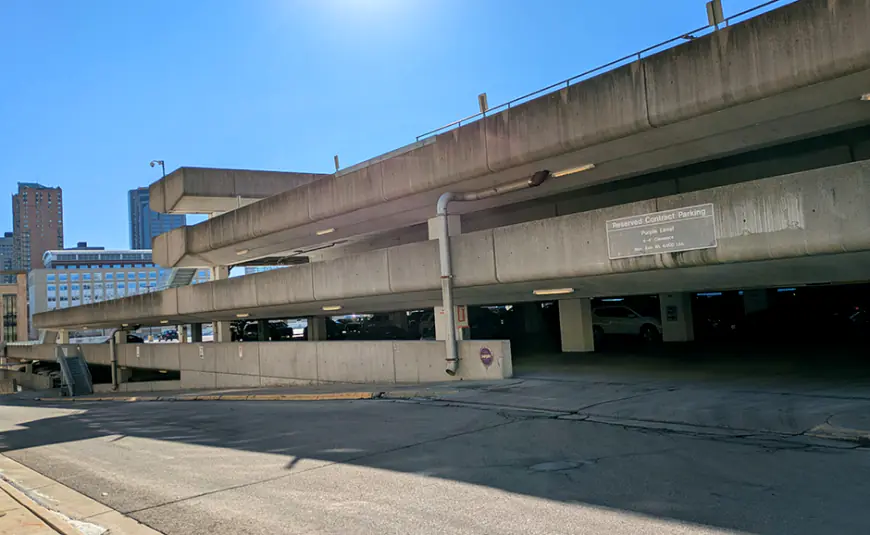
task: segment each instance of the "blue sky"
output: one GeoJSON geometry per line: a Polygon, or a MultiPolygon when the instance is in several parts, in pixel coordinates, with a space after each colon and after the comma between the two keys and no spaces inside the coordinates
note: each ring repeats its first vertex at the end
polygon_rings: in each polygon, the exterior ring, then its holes
{"type": "MultiPolygon", "coordinates": [[[[11,197],[17,181],[37,181],[64,189],[66,246],[82,241],[118,248],[129,246],[126,190],[150,184],[160,173],[147,165],[151,159],[165,159],[168,171],[182,165],[323,172],[332,172],[335,153],[344,167],[412,142],[416,135],[477,111],[477,94],[486,91],[492,106],[706,24],[705,0],[157,0],[142,2],[121,0],[1,0],[0,15],[0,231],[11,230],[11,197]]],[[[761,0],[724,0],[726,16],[755,5],[761,0]]]]}

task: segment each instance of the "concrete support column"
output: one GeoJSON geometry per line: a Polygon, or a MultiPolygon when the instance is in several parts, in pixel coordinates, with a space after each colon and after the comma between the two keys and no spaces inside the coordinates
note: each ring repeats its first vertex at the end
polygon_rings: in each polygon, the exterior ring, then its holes
{"type": "Polygon", "coordinates": [[[179,343],[187,343],[187,326],[185,325],[178,325],[177,328],[179,343]]]}
{"type": "Polygon", "coordinates": [[[324,317],[309,317],[307,320],[307,329],[308,341],[327,341],[326,318],[324,317]]]}
{"type": "Polygon", "coordinates": [[[765,310],[769,308],[768,294],[766,289],[754,289],[752,290],[745,290],[743,293],[744,314],[747,315],[765,310]]]}
{"type": "MultiPolygon", "coordinates": [[[[213,341],[218,343],[231,342],[231,335],[230,322],[220,321],[215,321],[213,324],[213,341]]],[[[211,268],[212,276],[212,280],[216,281],[221,280],[226,280],[229,275],[229,266],[215,266],[211,268]]]]}
{"type": "Polygon", "coordinates": [[[683,292],[682,293],[660,294],[659,298],[663,331],[662,336],[662,340],[666,342],[685,342],[694,340],[693,316],[691,302],[691,293],[683,292]]]}
{"type": "Polygon", "coordinates": [[[203,329],[201,323],[196,323],[190,325],[191,331],[191,343],[202,343],[203,333],[202,335],[203,329]]]}
{"type": "MultiPolygon", "coordinates": [[[[446,340],[447,328],[446,319],[446,315],[443,307],[438,306],[434,308],[434,319],[436,340],[446,340]]],[[[428,236],[429,240],[438,240],[442,233],[439,217],[428,219],[428,236]]],[[[456,236],[461,234],[461,220],[459,215],[448,215],[448,236],[456,236]]],[[[466,336],[465,329],[456,329],[456,340],[463,340],[466,336]]]]}
{"type": "MultiPolygon", "coordinates": [[[[448,232],[449,236],[456,236],[461,234],[461,220],[459,215],[448,215],[448,232]]],[[[428,232],[429,240],[438,240],[441,233],[441,228],[439,218],[435,217],[428,220],[428,232]]]]}
{"type": "Polygon", "coordinates": [[[127,344],[127,338],[128,332],[123,330],[119,330],[114,333],[113,337],[115,344],[127,344]]]}
{"type": "Polygon", "coordinates": [[[61,329],[58,331],[57,342],[59,344],[69,344],[69,331],[66,329],[61,329]]]}
{"type": "Polygon", "coordinates": [[[591,300],[587,298],[559,300],[558,302],[562,352],[591,352],[595,350],[591,308],[591,300]]]}
{"type": "Polygon", "coordinates": [[[268,320],[258,320],[257,324],[258,328],[257,330],[258,336],[258,341],[262,342],[269,341],[270,337],[270,333],[269,324],[268,320]]]}
{"type": "MultiPolygon", "coordinates": [[[[447,340],[447,314],[444,313],[444,307],[435,307],[435,340],[447,340]]],[[[465,340],[469,338],[469,329],[456,329],[456,340],[465,340]]],[[[459,317],[459,314],[454,314],[454,317],[459,317]]]]}

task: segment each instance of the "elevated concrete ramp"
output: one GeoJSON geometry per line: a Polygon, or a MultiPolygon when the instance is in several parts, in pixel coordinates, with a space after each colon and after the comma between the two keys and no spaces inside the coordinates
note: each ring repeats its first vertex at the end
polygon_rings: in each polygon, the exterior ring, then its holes
{"type": "Polygon", "coordinates": [[[863,0],[800,0],[784,7],[511,108],[420,143],[408,150],[338,176],[326,177],[199,224],[156,237],[154,244],[155,261],[164,266],[224,265],[330,243],[357,235],[375,233],[421,223],[434,215],[435,199],[446,190],[467,191],[512,181],[543,169],[555,171],[592,163],[595,169],[546,182],[541,188],[495,198],[487,203],[466,203],[455,210],[476,210],[607,182],[870,122],[870,105],[859,98],[870,89],[870,44],[864,29],[870,26],[870,3],[863,0]],[[317,233],[334,228],[328,235],[317,233]]]}
{"type": "Polygon", "coordinates": [[[243,170],[181,167],[150,186],[150,209],[160,213],[187,214],[207,214],[230,211],[268,197],[294,189],[331,175],[325,174],[243,170]]]}
{"type": "MultiPolygon", "coordinates": [[[[452,238],[457,302],[467,304],[505,303],[541,299],[531,294],[534,289],[572,287],[577,297],[863,281],[870,277],[870,162],[858,162],[648,200],[466,234],[452,238]],[[712,202],[715,210],[716,248],[609,260],[605,221],[712,202]]],[[[122,323],[158,324],[163,320],[170,324],[233,319],[240,313],[250,318],[293,317],[323,314],[322,306],[339,305],[342,313],[403,310],[440,304],[439,262],[436,241],[426,241],[285,269],[33,315],[37,328],[110,327],[122,323]]]]}

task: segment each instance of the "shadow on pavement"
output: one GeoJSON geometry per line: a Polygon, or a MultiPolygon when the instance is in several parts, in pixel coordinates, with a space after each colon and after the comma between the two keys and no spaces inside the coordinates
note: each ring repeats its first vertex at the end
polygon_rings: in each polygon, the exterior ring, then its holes
{"type": "MultiPolygon", "coordinates": [[[[497,408],[391,401],[316,402],[200,402],[180,403],[81,403],[58,405],[21,404],[22,418],[0,434],[0,450],[28,465],[51,456],[49,445],[65,444],[65,453],[87,463],[88,455],[102,456],[110,444],[125,444],[128,439],[146,439],[154,454],[139,467],[129,466],[125,472],[129,478],[165,471],[164,477],[184,482],[193,473],[214,470],[229,482],[245,477],[267,480],[310,471],[306,460],[374,468],[421,477],[419,484],[433,478],[472,484],[568,504],[587,504],[669,519],[765,535],[860,532],[870,520],[865,501],[870,489],[870,451],[800,445],[758,435],[709,437],[687,431],[677,433],[651,429],[629,429],[620,425],[554,419],[549,415],[497,408]],[[264,456],[235,455],[235,451],[270,455],[264,456]],[[52,407],[75,411],[57,415],[52,407]],[[270,457],[281,456],[279,465],[270,457]]],[[[594,399],[617,406],[630,395],[618,390],[639,376],[646,392],[660,378],[643,373],[647,365],[662,367],[662,357],[597,355],[580,365],[593,376],[573,375],[565,389],[594,392],[594,399]],[[599,381],[615,358],[624,358],[619,381],[610,386],[599,381]]],[[[738,392],[713,386],[674,398],[674,387],[661,389],[662,397],[645,399],[613,411],[614,418],[624,417],[631,410],[644,410],[657,403],[696,403],[704,417],[728,410],[730,402],[749,415],[757,406],[737,403],[738,392]],[[712,407],[698,401],[714,397],[718,400],[712,407]]],[[[730,368],[727,361],[714,359],[685,378],[692,379],[730,368]]],[[[133,513],[162,505],[146,501],[122,501],[111,505],[133,513]]],[[[782,378],[775,358],[747,372],[753,380],[765,382],[759,371],[768,366],[777,380],[782,378]]],[[[533,394],[542,399],[562,395],[544,380],[533,394]]],[[[74,485],[80,471],[47,474],[74,485]]],[[[812,366],[787,373],[810,380],[812,366]]],[[[667,357],[675,367],[685,364],[689,354],[667,357]]],[[[556,369],[577,356],[566,355],[556,369]]]]}

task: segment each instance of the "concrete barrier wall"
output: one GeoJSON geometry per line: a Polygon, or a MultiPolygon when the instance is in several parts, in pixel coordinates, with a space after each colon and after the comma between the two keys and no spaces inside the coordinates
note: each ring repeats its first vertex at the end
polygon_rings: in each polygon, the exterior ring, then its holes
{"type": "Polygon", "coordinates": [[[180,354],[181,384],[182,388],[207,388],[306,385],[329,383],[424,383],[457,380],[499,379],[513,376],[509,341],[460,341],[460,371],[454,378],[445,373],[445,349],[442,341],[385,341],[381,342],[279,342],[256,343],[204,344],[154,345],[158,351],[171,353],[176,349],[180,354]],[[491,362],[484,363],[480,356],[483,347],[485,356],[493,355],[491,362]]]}
{"type": "MultiPolygon", "coordinates": [[[[511,342],[502,340],[484,341],[459,342],[460,360],[459,372],[454,378],[445,373],[445,347],[442,341],[299,342],[256,342],[188,344],[121,344],[117,346],[119,367],[181,371],[181,382],[165,381],[157,383],[132,383],[122,391],[170,389],[174,387],[193,388],[248,387],[333,383],[425,383],[458,380],[500,379],[512,377],[511,342]]],[[[25,359],[54,359],[55,345],[16,346],[10,357],[25,359]]],[[[90,364],[111,364],[109,344],[81,344],[73,347],[80,349],[90,364]]]]}
{"type": "MultiPolygon", "coordinates": [[[[332,383],[423,383],[467,379],[499,379],[513,376],[510,343],[506,341],[460,341],[460,372],[453,378],[445,374],[445,349],[443,341],[336,342],[261,342],[185,344],[127,344],[119,346],[119,365],[124,367],[181,371],[181,388],[244,387],[332,383]],[[480,354],[484,347],[484,356],[492,356],[491,362],[484,363],[480,354]]],[[[82,345],[85,356],[102,356],[102,351],[92,351],[82,345]]]]}
{"type": "Polygon", "coordinates": [[[26,390],[44,390],[52,388],[52,379],[44,375],[30,374],[23,372],[8,370],[0,370],[0,382],[4,386],[0,393],[13,393],[17,390],[12,389],[13,383],[18,386],[26,390]]]}

